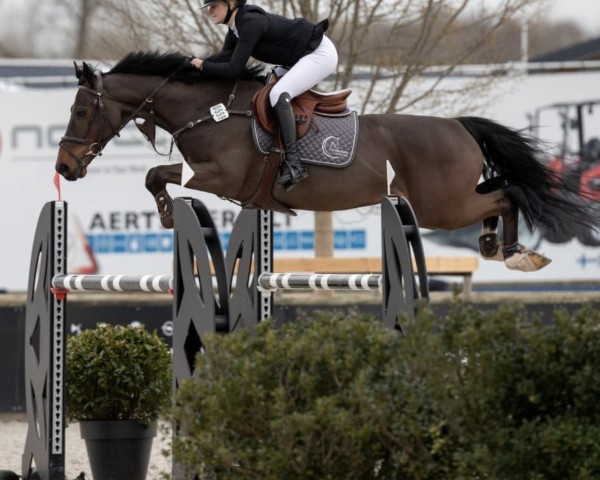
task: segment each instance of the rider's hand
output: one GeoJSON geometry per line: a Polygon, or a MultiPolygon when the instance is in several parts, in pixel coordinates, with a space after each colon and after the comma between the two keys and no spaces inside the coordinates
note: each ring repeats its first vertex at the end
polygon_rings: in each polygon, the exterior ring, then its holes
{"type": "Polygon", "coordinates": [[[200,70],[202,70],[203,60],[199,58],[194,58],[191,60],[191,64],[196,68],[200,70]]]}

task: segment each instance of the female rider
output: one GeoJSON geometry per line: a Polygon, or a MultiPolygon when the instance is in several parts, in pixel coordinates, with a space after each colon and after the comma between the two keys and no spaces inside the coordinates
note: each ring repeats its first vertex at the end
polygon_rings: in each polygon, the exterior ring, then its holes
{"type": "Polygon", "coordinates": [[[291,105],[291,99],[306,91],[335,71],[338,58],[335,46],[324,34],[328,27],[328,19],[315,25],[303,18],[290,19],[274,14],[268,13],[259,7],[245,4],[245,0],[205,0],[203,5],[214,24],[226,24],[229,28],[221,51],[205,59],[193,58],[191,63],[208,77],[232,79],[237,79],[251,56],[260,61],[284,67],[277,69],[276,73],[280,76],[285,73],[270,92],[270,101],[279,123],[281,137],[285,152],[285,161],[278,181],[287,191],[309,175],[299,158],[296,145],[296,124],[291,105]]]}

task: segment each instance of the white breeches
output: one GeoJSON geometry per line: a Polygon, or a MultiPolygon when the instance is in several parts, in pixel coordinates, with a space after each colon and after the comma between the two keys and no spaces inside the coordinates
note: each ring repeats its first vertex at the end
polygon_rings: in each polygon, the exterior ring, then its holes
{"type": "Polygon", "coordinates": [[[287,93],[293,98],[297,96],[316,85],[320,81],[332,74],[336,69],[338,61],[338,56],[337,51],[334,45],[328,37],[323,36],[321,43],[317,49],[301,58],[299,61],[288,70],[278,67],[275,73],[280,77],[284,73],[283,77],[276,83],[270,93],[270,100],[271,106],[274,106],[282,93],[287,93]]]}

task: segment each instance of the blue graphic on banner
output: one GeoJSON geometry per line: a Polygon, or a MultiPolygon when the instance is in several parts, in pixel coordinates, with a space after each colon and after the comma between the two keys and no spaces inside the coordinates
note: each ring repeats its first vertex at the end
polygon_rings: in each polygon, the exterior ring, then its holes
{"type": "Polygon", "coordinates": [[[582,267],[580,268],[584,269],[589,266],[591,267],[596,266],[596,268],[600,267],[600,255],[598,256],[588,256],[584,254],[583,254],[577,259],[577,263],[582,267]]]}
{"type": "Polygon", "coordinates": [[[338,230],[334,232],[334,249],[338,250],[343,249],[362,249],[366,248],[366,234],[365,230],[338,230]]]}
{"type": "MultiPolygon", "coordinates": [[[[87,235],[88,242],[96,254],[125,254],[148,253],[172,253],[173,247],[173,235],[170,231],[163,233],[133,233],[91,234],[87,235]]],[[[305,251],[314,249],[314,232],[309,230],[289,230],[287,231],[274,231],[273,236],[273,250],[278,251],[305,251]]],[[[366,230],[335,230],[334,235],[334,250],[366,249],[366,230]]],[[[223,247],[226,251],[231,236],[231,232],[221,232],[220,238],[223,247]]]]}
{"type": "Polygon", "coordinates": [[[124,254],[147,253],[172,253],[173,249],[173,233],[144,233],[122,234],[99,234],[87,235],[87,239],[94,252],[100,254],[124,254]]]}

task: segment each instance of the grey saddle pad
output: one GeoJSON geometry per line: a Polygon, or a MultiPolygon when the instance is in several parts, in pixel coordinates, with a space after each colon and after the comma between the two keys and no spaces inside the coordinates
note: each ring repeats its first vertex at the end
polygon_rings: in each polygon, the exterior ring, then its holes
{"type": "MultiPolygon", "coordinates": [[[[358,136],[358,122],[356,112],[352,111],[346,116],[331,116],[316,114],[306,135],[298,140],[297,144],[301,162],[339,168],[347,167],[354,160],[358,136]]],[[[253,137],[257,150],[267,156],[273,148],[275,137],[265,130],[253,118],[252,123],[253,137]]]]}

